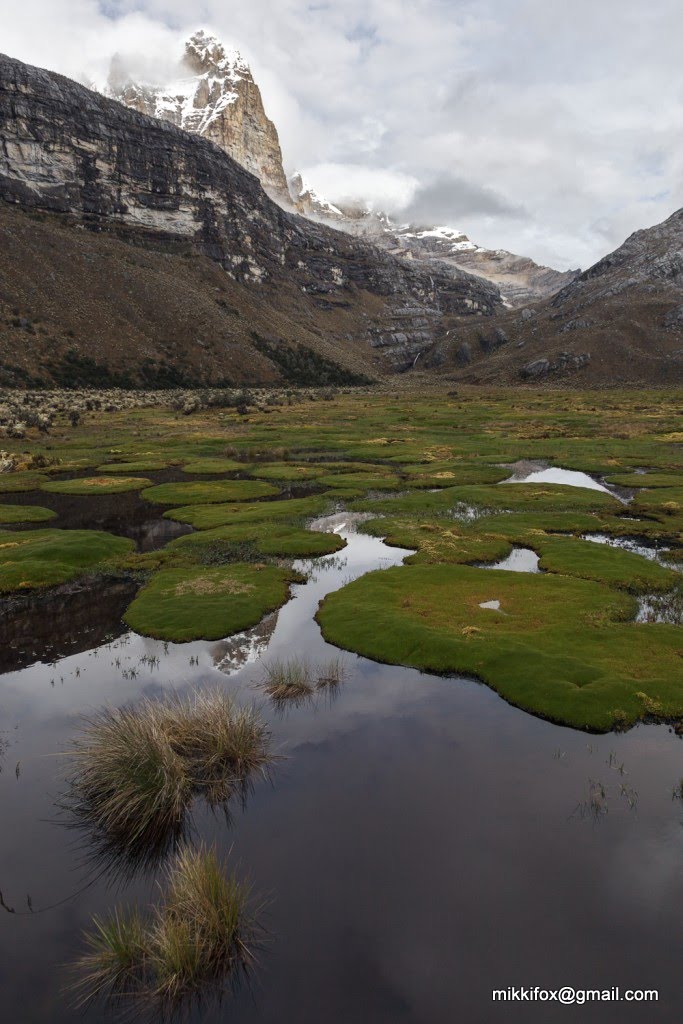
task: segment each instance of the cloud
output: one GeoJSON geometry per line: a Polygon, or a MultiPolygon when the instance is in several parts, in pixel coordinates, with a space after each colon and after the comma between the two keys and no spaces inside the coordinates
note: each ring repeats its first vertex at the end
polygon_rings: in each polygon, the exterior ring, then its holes
{"type": "Polygon", "coordinates": [[[335,203],[346,204],[364,200],[372,209],[392,213],[402,211],[409,205],[418,188],[419,183],[417,179],[401,172],[364,166],[359,164],[324,163],[306,167],[303,172],[304,179],[313,185],[317,191],[335,203]]]}
{"type": "Polygon", "coordinates": [[[224,0],[102,0],[24,0],[3,12],[2,48],[9,54],[83,80],[104,81],[113,52],[140,66],[161,69],[189,32],[203,24],[243,50],[262,89],[267,111],[278,126],[287,170],[304,169],[313,186],[335,198],[364,187],[375,204],[382,199],[437,221],[453,221],[480,244],[511,249],[559,267],[589,265],[635,229],[660,221],[683,203],[683,154],[679,140],[683,115],[683,67],[680,57],[683,17],[680,0],[572,0],[432,0],[253,0],[248,4],[226,4],[224,0]]]}
{"type": "Polygon", "coordinates": [[[429,184],[416,189],[411,200],[404,208],[403,212],[405,217],[413,222],[425,224],[447,223],[454,224],[458,218],[469,218],[480,215],[493,218],[528,219],[528,214],[520,205],[511,203],[491,189],[456,176],[447,176],[443,175],[429,184]]]}

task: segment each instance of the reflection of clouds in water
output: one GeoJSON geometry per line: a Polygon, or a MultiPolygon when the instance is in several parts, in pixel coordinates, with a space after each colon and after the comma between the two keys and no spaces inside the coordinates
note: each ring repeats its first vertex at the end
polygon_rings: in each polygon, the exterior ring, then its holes
{"type": "Polygon", "coordinates": [[[662,829],[653,834],[639,835],[630,831],[616,847],[606,875],[610,889],[621,907],[631,904],[639,916],[645,914],[654,918],[669,906],[672,892],[676,892],[680,883],[683,858],[683,832],[680,821],[680,808],[676,807],[671,820],[665,823],[662,829]]]}

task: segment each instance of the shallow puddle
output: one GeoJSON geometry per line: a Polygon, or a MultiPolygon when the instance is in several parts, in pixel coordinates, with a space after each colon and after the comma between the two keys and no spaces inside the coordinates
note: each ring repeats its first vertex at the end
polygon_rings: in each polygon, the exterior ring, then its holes
{"type": "Polygon", "coordinates": [[[531,549],[519,547],[515,547],[507,557],[495,563],[480,563],[479,568],[530,573],[538,573],[542,572],[539,566],[539,556],[531,549]]]}
{"type": "MultiPolygon", "coordinates": [[[[63,790],[61,752],[67,748],[81,714],[106,702],[117,704],[195,686],[221,686],[245,702],[257,701],[272,727],[275,749],[287,758],[275,767],[272,783],[260,781],[231,824],[198,809],[197,833],[234,861],[268,900],[265,922],[268,932],[253,984],[217,1008],[204,1006],[189,1019],[204,1022],[331,1024],[439,1024],[447,1020],[490,1021],[491,989],[518,985],[659,988],[660,1001],[627,1015],[633,1021],[671,1021],[678,1013],[680,948],[683,941],[683,805],[671,795],[681,776],[681,741],[665,727],[641,726],[625,734],[594,737],[550,724],[509,706],[487,687],[471,680],[438,677],[345,654],[346,678],[333,695],[321,693],[300,707],[275,707],[263,691],[263,661],[272,657],[331,658],[340,652],[324,642],[313,617],[321,597],[365,572],[400,564],[407,552],[360,533],[360,520],[345,513],[316,527],[336,530],[348,543],[339,553],[297,564],[310,574],[286,606],[248,633],[216,643],[162,644],[127,631],[106,643],[93,632],[92,649],[60,657],[56,646],[45,661],[0,678],[0,808],[4,833],[0,853],[0,976],[6,1020],[44,1024],[101,1023],[101,1006],[76,1014],[64,993],[65,966],[82,949],[81,936],[94,914],[105,915],[115,906],[155,899],[155,879],[144,875],[114,890],[91,863],[56,808],[63,790]]],[[[507,1004],[501,1018],[516,1024],[565,1022],[567,1009],[546,1004],[507,1004]]],[[[582,1005],[580,1019],[591,1024],[622,1024],[621,1004],[582,1005]]]]}
{"type": "Polygon", "coordinates": [[[500,484],[537,483],[545,483],[584,488],[610,494],[625,503],[632,498],[635,490],[606,485],[588,474],[580,471],[569,470],[532,461],[523,460],[508,467],[513,470],[512,475],[500,484]]]}

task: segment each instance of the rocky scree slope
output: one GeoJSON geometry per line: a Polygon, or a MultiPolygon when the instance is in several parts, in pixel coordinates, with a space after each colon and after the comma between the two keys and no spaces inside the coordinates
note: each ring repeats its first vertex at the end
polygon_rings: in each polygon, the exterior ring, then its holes
{"type": "Polygon", "coordinates": [[[281,378],[283,365],[296,365],[282,350],[302,345],[350,369],[364,374],[408,369],[459,321],[490,316],[501,304],[498,288],[472,275],[401,262],[364,241],[285,212],[266,195],[257,179],[210,141],[131,110],[61,76],[0,55],[0,363],[21,374],[39,366],[43,375],[63,383],[50,367],[86,360],[105,363],[149,384],[182,366],[183,381],[268,381],[281,378]]]}
{"type": "Polygon", "coordinates": [[[658,225],[634,232],[619,248],[596,263],[549,300],[525,309],[501,313],[484,328],[473,330],[466,326],[431,355],[451,365],[462,379],[475,382],[566,381],[576,386],[622,384],[678,385],[683,381],[683,208],[658,225]]]}

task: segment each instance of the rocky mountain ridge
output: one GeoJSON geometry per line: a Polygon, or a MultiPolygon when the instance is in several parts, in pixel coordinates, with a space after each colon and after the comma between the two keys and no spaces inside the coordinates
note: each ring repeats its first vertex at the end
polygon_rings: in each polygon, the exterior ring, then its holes
{"type": "Polygon", "coordinates": [[[551,295],[573,279],[577,272],[559,272],[504,250],[489,250],[473,243],[462,233],[447,227],[418,227],[396,223],[384,213],[376,213],[363,204],[339,207],[326,199],[298,172],[286,180],[277,130],[265,112],[261,95],[248,65],[239,52],[224,46],[215,36],[200,30],[188,38],[175,80],[161,85],[131,80],[118,59],[113,59],[106,94],[141,113],[167,120],[181,129],[209,138],[259,179],[269,195],[285,209],[369,241],[400,258],[443,262],[447,266],[483,277],[498,286],[508,306],[519,306],[551,295]]]}
{"type": "Polygon", "coordinates": [[[547,381],[592,384],[645,383],[667,386],[683,384],[683,208],[659,224],[633,233],[622,245],[590,267],[551,298],[520,310],[502,312],[485,328],[462,327],[457,339],[445,341],[437,357],[453,366],[464,380],[483,382],[547,381]]]}
{"type": "Polygon", "coordinates": [[[254,382],[276,378],[284,365],[296,365],[284,350],[303,345],[320,356],[364,374],[408,369],[462,318],[487,317],[502,305],[497,288],[473,275],[396,259],[366,241],[285,212],[265,194],[258,180],[211,141],[130,109],[55,74],[0,55],[0,362],[49,367],[55,359],[106,360],[114,366],[148,366],[150,380],[161,367],[184,366],[194,379],[216,384],[218,377],[254,382]]]}

